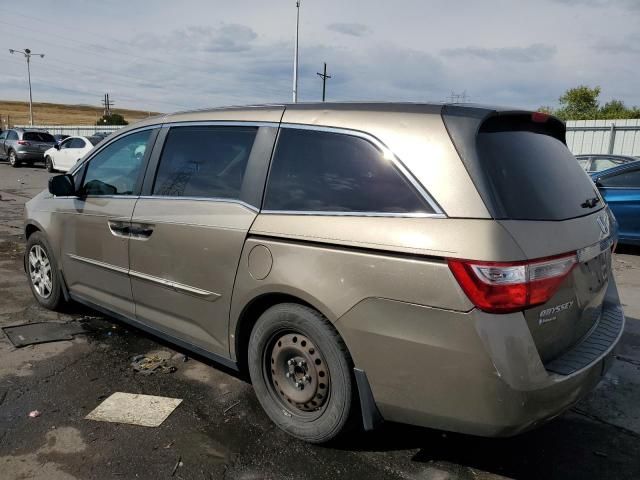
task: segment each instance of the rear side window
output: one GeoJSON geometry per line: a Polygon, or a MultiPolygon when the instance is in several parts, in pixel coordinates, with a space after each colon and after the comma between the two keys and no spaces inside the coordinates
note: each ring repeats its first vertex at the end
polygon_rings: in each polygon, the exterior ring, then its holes
{"type": "Polygon", "coordinates": [[[193,127],[173,127],[169,132],[163,149],[153,190],[153,195],[240,199],[242,184],[249,157],[257,131],[256,127],[217,127],[195,126],[193,127]]]}
{"type": "Polygon", "coordinates": [[[23,140],[27,141],[55,143],[54,137],[48,133],[44,132],[25,132],[23,135],[23,140]]]}
{"type": "Polygon", "coordinates": [[[17,132],[13,131],[10,131],[8,134],[7,139],[10,140],[18,140],[19,137],[18,136],[17,132]]]}
{"type": "Polygon", "coordinates": [[[268,210],[289,211],[405,213],[434,213],[430,207],[396,168],[391,160],[384,158],[382,152],[370,142],[362,138],[345,134],[288,128],[281,130],[269,177],[264,207],[268,210]]]}
{"type": "Polygon", "coordinates": [[[85,147],[85,141],[79,138],[75,138],[71,140],[70,148],[73,148],[80,149],[85,147]]]}
{"type": "Polygon", "coordinates": [[[599,179],[599,185],[606,187],[631,188],[640,188],[640,170],[635,170],[633,171],[628,171],[617,175],[599,179]]]}

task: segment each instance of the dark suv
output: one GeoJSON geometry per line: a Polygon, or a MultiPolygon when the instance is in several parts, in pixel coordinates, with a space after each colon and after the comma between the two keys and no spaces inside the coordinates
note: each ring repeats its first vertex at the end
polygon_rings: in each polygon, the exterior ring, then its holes
{"type": "Polygon", "coordinates": [[[55,145],[56,141],[54,137],[46,131],[35,129],[30,129],[14,128],[0,133],[0,158],[7,159],[14,168],[20,167],[23,162],[31,165],[36,161],[44,161],[44,152],[55,145]]]}

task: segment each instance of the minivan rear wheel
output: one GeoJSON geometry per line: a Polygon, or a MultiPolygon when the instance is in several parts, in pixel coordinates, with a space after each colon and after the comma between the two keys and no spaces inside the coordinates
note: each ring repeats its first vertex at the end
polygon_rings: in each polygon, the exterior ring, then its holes
{"type": "Polygon", "coordinates": [[[60,283],[60,278],[57,266],[50,247],[44,235],[40,232],[34,232],[29,238],[27,242],[25,257],[25,266],[29,279],[29,284],[33,294],[37,301],[46,308],[52,310],[56,310],[60,307],[64,300],[60,283]]]}
{"type": "Polygon", "coordinates": [[[329,321],[318,312],[306,306],[290,303],[272,306],[260,316],[252,332],[248,352],[249,373],[257,396],[262,406],[273,422],[284,431],[302,440],[313,443],[327,442],[348,428],[355,396],[351,359],[343,341],[329,321]]]}

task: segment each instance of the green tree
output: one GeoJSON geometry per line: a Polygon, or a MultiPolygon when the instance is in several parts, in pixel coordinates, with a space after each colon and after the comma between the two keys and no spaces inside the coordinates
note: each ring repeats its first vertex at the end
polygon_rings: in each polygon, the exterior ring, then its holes
{"type": "Polygon", "coordinates": [[[626,118],[628,110],[622,101],[614,99],[606,103],[600,110],[598,118],[607,119],[615,119],[626,118]]]}
{"type": "Polygon", "coordinates": [[[109,115],[103,115],[96,123],[96,125],[128,125],[128,123],[121,114],[113,113],[109,115]]]}
{"type": "Polygon", "coordinates": [[[582,85],[577,87],[569,89],[559,98],[560,108],[554,113],[563,120],[568,120],[591,119],[598,118],[599,108],[598,98],[602,88],[598,86],[592,88],[582,85]]]}
{"type": "Polygon", "coordinates": [[[635,119],[640,118],[640,107],[627,107],[622,100],[614,99],[606,103],[601,108],[598,97],[601,91],[599,86],[592,88],[582,85],[577,87],[569,89],[559,98],[560,108],[554,109],[548,106],[542,106],[537,110],[544,113],[552,114],[563,120],[606,119],[635,119]]]}

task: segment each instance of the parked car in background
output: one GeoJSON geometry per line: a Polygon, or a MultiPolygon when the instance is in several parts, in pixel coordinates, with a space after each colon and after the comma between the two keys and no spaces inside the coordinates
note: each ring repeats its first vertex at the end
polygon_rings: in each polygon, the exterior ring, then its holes
{"type": "Polygon", "coordinates": [[[590,174],[601,194],[616,218],[618,223],[618,242],[624,244],[640,245],[640,161],[634,161],[604,171],[590,174]]]}
{"type": "Polygon", "coordinates": [[[53,136],[58,144],[62,142],[64,139],[69,138],[69,135],[61,134],[54,134],[53,136]]]}
{"type": "Polygon", "coordinates": [[[248,375],[263,408],[280,429],[309,442],[326,442],[357,421],[367,430],[383,419],[484,436],[515,435],[559,415],[590,392],[608,370],[625,323],[611,266],[611,216],[592,183],[565,145],[565,125],[553,116],[488,107],[431,104],[321,103],[220,109],[184,113],[143,120],[108,137],[65,175],[51,176],[48,189],[25,204],[25,267],[34,297],[44,308],[57,309],[69,298],[107,313],[248,375]]]}
{"type": "Polygon", "coordinates": [[[45,152],[45,165],[48,172],[61,171],[65,172],[70,169],[86,154],[92,150],[95,145],[96,145],[105,138],[100,136],[82,137],[68,137],[59,144],[56,144],[45,152]]]}
{"type": "Polygon", "coordinates": [[[589,173],[599,172],[630,162],[638,161],[638,157],[620,155],[598,154],[591,154],[589,155],[577,155],[576,158],[585,171],[589,173]]]}
{"type": "Polygon", "coordinates": [[[15,128],[3,131],[0,135],[0,158],[8,160],[11,166],[18,168],[24,163],[31,165],[35,162],[44,160],[44,152],[56,144],[55,138],[46,131],[34,129],[15,128]]]}

